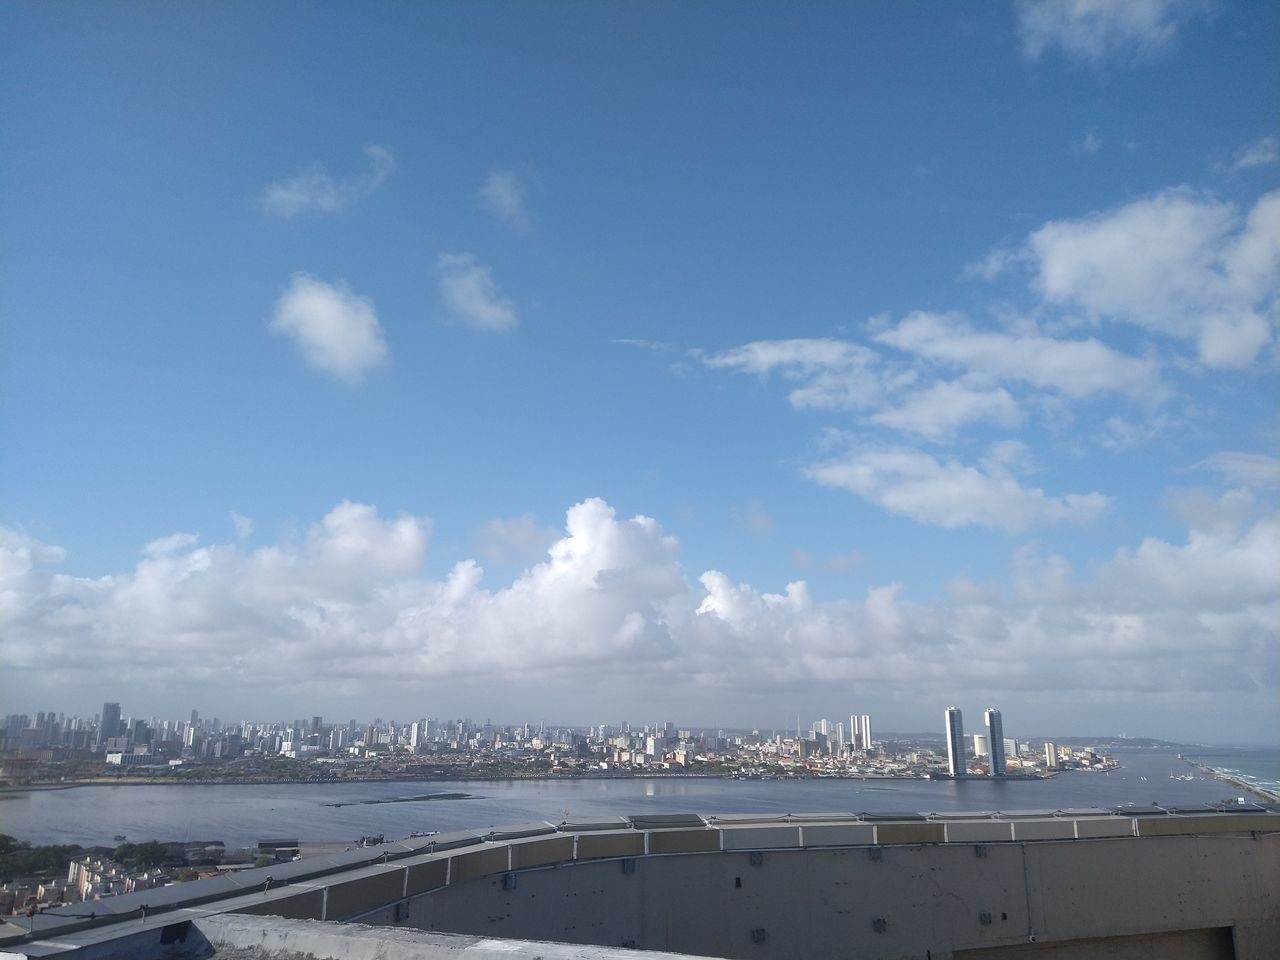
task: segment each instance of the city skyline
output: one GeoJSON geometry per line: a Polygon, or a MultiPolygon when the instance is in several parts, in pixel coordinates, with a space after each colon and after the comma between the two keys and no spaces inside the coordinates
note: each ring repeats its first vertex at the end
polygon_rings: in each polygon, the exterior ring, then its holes
{"type": "MultiPolygon", "coordinates": [[[[1004,744],[1012,739],[1004,734],[1001,710],[989,707],[982,712],[986,734],[965,735],[960,708],[947,706],[942,726],[933,731],[926,725],[888,730],[883,737],[872,737],[872,716],[851,714],[849,725],[823,717],[778,724],[752,723],[741,725],[673,719],[618,717],[587,719],[569,719],[541,714],[517,719],[503,716],[493,717],[466,710],[402,716],[367,714],[342,718],[326,714],[303,713],[290,717],[270,717],[260,712],[240,715],[181,710],[189,719],[144,710],[126,711],[118,701],[106,701],[100,711],[39,710],[29,714],[15,713],[0,716],[0,738],[7,736],[16,745],[21,728],[30,731],[63,723],[62,736],[73,730],[94,735],[85,745],[100,754],[107,740],[117,736],[132,742],[136,725],[145,724],[148,737],[161,728],[174,734],[188,727],[205,732],[221,732],[244,726],[314,732],[320,729],[371,727],[405,730],[427,722],[435,724],[456,723],[503,730],[520,729],[638,732],[659,730],[704,733],[750,732],[807,739],[819,733],[833,749],[866,750],[873,744],[898,737],[939,739],[947,751],[949,740],[960,745],[960,755],[982,752],[964,744],[978,736],[989,740],[998,756],[989,757],[994,767],[1004,770],[1004,744]],[[950,721],[954,711],[958,722],[953,734],[950,721]]],[[[1047,735],[1083,740],[1161,739],[1123,731],[1044,730],[1024,728],[1020,739],[1036,741],[1047,735]]],[[[1216,746],[1247,745],[1247,740],[1212,743],[1205,741],[1188,742],[1216,746]]]]}
{"type": "Polygon", "coordinates": [[[1025,730],[1272,744],[1280,724],[1280,435],[1275,409],[1280,361],[1280,7],[1234,0],[1104,5],[1055,0],[964,5],[586,4],[300,6],[18,3],[0,7],[4,276],[0,309],[0,714],[35,713],[57,703],[218,704],[220,714],[445,715],[681,716],[723,726],[787,728],[797,712],[850,725],[855,708],[882,729],[933,729],[944,704],[998,705],[1025,730]]]}

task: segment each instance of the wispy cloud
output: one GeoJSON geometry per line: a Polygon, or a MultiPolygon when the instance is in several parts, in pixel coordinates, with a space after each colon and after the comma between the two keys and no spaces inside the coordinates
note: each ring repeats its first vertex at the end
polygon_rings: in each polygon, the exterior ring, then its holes
{"type": "Polygon", "coordinates": [[[667,342],[636,338],[614,338],[610,342],[617,345],[632,347],[657,352],[674,352],[677,348],[672,344],[667,342]]]}
{"type": "Polygon", "coordinates": [[[1257,167],[1274,165],[1280,162],[1280,139],[1275,136],[1266,136],[1238,150],[1230,166],[1230,172],[1236,172],[1257,167]]]}
{"type": "Polygon", "coordinates": [[[951,528],[982,526],[1017,533],[1032,527],[1069,522],[1093,522],[1107,510],[1110,499],[1096,492],[1055,497],[1020,483],[1006,453],[998,448],[977,464],[965,464],[956,459],[941,460],[920,450],[904,447],[855,447],[847,453],[809,467],[809,476],[821,485],[848,490],[891,512],[909,517],[917,522],[951,528]]]}
{"type": "Polygon", "coordinates": [[[765,376],[774,372],[799,385],[788,395],[792,406],[801,409],[864,409],[879,402],[885,393],[884,374],[880,358],[873,350],[848,341],[826,338],[755,341],[726,351],[700,357],[707,367],[765,376]]]}
{"type": "Polygon", "coordinates": [[[522,181],[512,170],[496,170],[490,173],[479,193],[480,201],[484,208],[512,226],[525,227],[529,225],[529,216],[525,200],[525,191],[522,181]]]}
{"type": "Polygon", "coordinates": [[[368,370],[385,362],[388,353],[382,329],[371,300],[355,294],[343,283],[330,284],[298,272],[278,300],[269,327],[272,332],[292,339],[309,365],[351,385],[361,383],[368,370]]]}
{"type": "Polygon", "coordinates": [[[232,521],[237,536],[240,540],[244,540],[248,538],[252,535],[255,526],[254,522],[251,518],[236,511],[231,511],[229,516],[232,521]]]}
{"type": "Polygon", "coordinates": [[[1254,453],[1234,451],[1223,451],[1214,454],[1197,464],[1198,467],[1213,469],[1220,472],[1230,481],[1245,486],[1280,486],[1280,458],[1254,453]]]}
{"type": "Polygon", "coordinates": [[[872,422],[936,442],[949,441],[964,427],[976,423],[992,423],[1006,427],[1016,426],[1023,420],[1023,414],[1013,396],[1003,388],[975,388],[957,381],[938,381],[928,388],[910,394],[897,404],[878,411],[870,417],[872,422]]]}
{"type": "Polygon", "coordinates": [[[1103,147],[1104,143],[1103,139],[1095,129],[1089,129],[1082,138],[1072,144],[1073,151],[1080,154],[1091,155],[1097,154],[1103,147]]]}
{"type": "Polygon", "coordinates": [[[1038,59],[1047,50],[1057,46],[1068,58],[1093,63],[1115,57],[1126,58],[1152,56],[1169,48],[1182,28],[1194,19],[1211,15],[1215,6],[1211,0],[1018,0],[1016,7],[1019,34],[1024,54],[1031,59],[1038,59]]]}
{"type": "Polygon", "coordinates": [[[284,219],[290,219],[305,212],[336,213],[369,196],[393,173],[396,167],[395,159],[387,148],[379,145],[367,145],[363,150],[369,166],[364,172],[342,179],[335,179],[321,164],[315,164],[293,176],[268,186],[261,199],[262,207],[269,213],[284,219]]]}
{"type": "Polygon", "coordinates": [[[1020,335],[997,330],[979,330],[957,315],[916,312],[876,335],[880,343],[938,362],[1001,380],[1020,382],[1076,398],[1107,392],[1125,394],[1139,400],[1159,399],[1163,394],[1158,365],[1153,361],[1130,357],[1093,338],[1069,339],[1032,334],[1020,335]]]}
{"type": "Polygon", "coordinates": [[[513,328],[520,322],[513,302],[500,295],[489,267],[480,263],[469,253],[454,254],[444,253],[437,258],[436,272],[441,295],[451,315],[457,320],[474,329],[492,332],[503,332],[513,328]]]}

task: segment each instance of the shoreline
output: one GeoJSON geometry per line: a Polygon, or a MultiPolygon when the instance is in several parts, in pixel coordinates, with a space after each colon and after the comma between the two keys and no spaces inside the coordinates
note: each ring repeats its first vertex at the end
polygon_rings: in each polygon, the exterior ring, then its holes
{"type": "Polygon", "coordinates": [[[199,786],[203,787],[236,786],[297,785],[332,786],[365,784],[442,782],[457,783],[493,783],[535,781],[630,780],[705,779],[734,779],[720,774],[686,773],[654,774],[630,775],[536,775],[528,776],[460,777],[444,775],[406,776],[324,780],[288,778],[206,780],[162,778],[131,778],[127,779],[99,778],[71,782],[0,787],[0,796],[75,789],[83,787],[142,786],[199,786]]]}
{"type": "Polygon", "coordinates": [[[1252,794],[1268,803],[1280,803],[1280,791],[1268,789],[1208,765],[1200,761],[1184,757],[1184,762],[1215,780],[1231,785],[1247,793],[1252,794]]]}
{"type": "MultiPolygon", "coordinates": [[[[85,780],[0,787],[0,800],[23,795],[91,787],[199,786],[206,787],[300,785],[323,787],[369,784],[475,783],[554,782],[664,780],[718,780],[744,782],[797,782],[808,783],[816,781],[893,782],[908,781],[932,782],[933,778],[915,775],[887,775],[813,776],[805,777],[777,776],[769,778],[743,778],[728,774],[708,773],[643,773],[629,774],[590,773],[567,776],[548,774],[521,776],[465,777],[442,775],[375,777],[352,779],[318,780],[291,778],[204,780],[184,780],[169,778],[97,778],[85,780]]],[[[1041,782],[1058,776],[1062,771],[1052,771],[1036,776],[1001,777],[1002,782],[1041,782]]],[[[983,776],[969,779],[984,780],[983,776]]]]}

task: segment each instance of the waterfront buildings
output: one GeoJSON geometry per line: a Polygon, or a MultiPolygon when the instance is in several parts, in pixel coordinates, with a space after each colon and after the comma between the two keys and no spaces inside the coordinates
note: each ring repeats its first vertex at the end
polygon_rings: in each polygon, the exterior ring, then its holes
{"type": "Polygon", "coordinates": [[[1047,741],[1044,745],[1044,756],[1045,766],[1047,770],[1054,770],[1058,768],[1059,764],[1058,750],[1056,744],[1047,741]]]}
{"type": "Polygon", "coordinates": [[[960,778],[966,775],[967,769],[963,728],[962,711],[956,707],[947,707],[944,716],[945,721],[948,768],[951,777],[960,778]]]}
{"type": "Polygon", "coordinates": [[[119,702],[105,702],[103,706],[97,739],[97,747],[100,751],[105,749],[109,740],[118,736],[120,731],[121,711],[119,702]]]}
{"type": "Polygon", "coordinates": [[[985,712],[985,719],[988,730],[988,737],[990,748],[990,758],[989,767],[991,776],[996,777],[1005,776],[1005,743],[1003,735],[1002,720],[1000,710],[988,707],[985,712]]]}

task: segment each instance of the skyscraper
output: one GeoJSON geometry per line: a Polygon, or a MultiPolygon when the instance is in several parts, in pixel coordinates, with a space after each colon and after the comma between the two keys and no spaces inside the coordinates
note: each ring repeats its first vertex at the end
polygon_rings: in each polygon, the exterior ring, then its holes
{"type": "Polygon", "coordinates": [[[870,750],[872,743],[870,715],[862,715],[860,718],[860,728],[862,744],[864,750],[870,750]]]}
{"type": "Polygon", "coordinates": [[[1051,742],[1046,742],[1044,746],[1045,760],[1046,769],[1052,770],[1057,768],[1058,764],[1057,746],[1051,742]]]}
{"type": "Polygon", "coordinates": [[[996,777],[1005,775],[1005,753],[1001,713],[996,708],[987,708],[985,712],[985,720],[988,730],[988,734],[990,754],[990,775],[996,777]]]}
{"type": "Polygon", "coordinates": [[[967,771],[963,728],[962,711],[955,707],[948,707],[945,712],[948,764],[948,769],[951,776],[955,778],[962,778],[967,771]]]}
{"type": "Polygon", "coordinates": [[[107,740],[120,735],[121,708],[119,702],[105,702],[103,706],[101,721],[98,731],[97,742],[99,746],[104,746],[107,740]]]}

